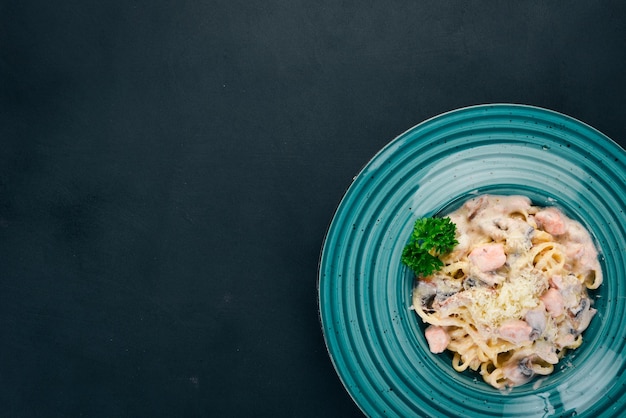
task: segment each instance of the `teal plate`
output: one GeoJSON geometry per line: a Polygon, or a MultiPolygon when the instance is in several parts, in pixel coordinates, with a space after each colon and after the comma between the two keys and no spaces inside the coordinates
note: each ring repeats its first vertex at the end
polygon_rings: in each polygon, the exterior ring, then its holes
{"type": "Polygon", "coordinates": [[[586,124],[553,111],[522,105],[497,104],[463,108],[429,119],[396,138],[374,156],[354,180],[339,205],[327,231],[320,258],[319,273],[319,309],[323,331],[330,357],[338,374],[351,397],[367,416],[482,417],[535,417],[560,416],[597,417],[618,416],[626,411],[626,237],[624,209],[626,205],[626,154],[619,145],[586,124]],[[444,212],[478,193],[528,195],[536,205],[560,207],[569,216],[582,222],[591,232],[599,248],[604,281],[601,287],[592,293],[598,313],[584,335],[583,345],[566,356],[551,375],[504,393],[484,383],[481,377],[472,372],[458,373],[452,369],[449,354],[431,355],[423,334],[423,324],[410,308],[413,276],[400,262],[401,251],[409,238],[415,218],[444,212]]]}

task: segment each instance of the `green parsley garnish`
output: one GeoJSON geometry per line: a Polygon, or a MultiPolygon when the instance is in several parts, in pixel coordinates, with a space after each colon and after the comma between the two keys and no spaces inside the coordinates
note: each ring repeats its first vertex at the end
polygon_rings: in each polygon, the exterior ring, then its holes
{"type": "Polygon", "coordinates": [[[416,220],[411,238],[409,242],[405,247],[402,254],[402,262],[412,269],[417,276],[429,276],[443,267],[443,263],[439,257],[451,251],[458,242],[455,237],[456,231],[456,225],[447,217],[445,218],[421,218],[416,220]]]}

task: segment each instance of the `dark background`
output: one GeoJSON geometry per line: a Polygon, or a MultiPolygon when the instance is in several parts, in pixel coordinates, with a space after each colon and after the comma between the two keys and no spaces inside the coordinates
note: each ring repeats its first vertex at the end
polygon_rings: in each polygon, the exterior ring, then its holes
{"type": "Polygon", "coordinates": [[[120,1],[73,0],[69,1],[4,1],[0,8],[0,409],[5,417],[163,417],[186,416],[357,417],[362,415],[337,378],[325,347],[317,310],[317,263],[326,228],[344,192],[363,165],[388,141],[428,117],[466,105],[495,102],[532,104],[560,111],[590,124],[617,141],[626,145],[626,3],[620,2],[525,1],[416,1],[186,0],[120,1]]]}

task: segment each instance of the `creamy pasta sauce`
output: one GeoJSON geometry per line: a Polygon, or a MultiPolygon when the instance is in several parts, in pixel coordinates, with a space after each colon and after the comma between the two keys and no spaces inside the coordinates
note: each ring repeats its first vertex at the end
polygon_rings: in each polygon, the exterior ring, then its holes
{"type": "Polygon", "coordinates": [[[486,382],[497,388],[513,387],[526,383],[535,376],[550,374],[568,349],[576,349],[582,342],[582,334],[596,313],[586,289],[597,289],[603,281],[597,251],[589,234],[581,224],[567,217],[555,207],[542,208],[532,205],[528,197],[483,195],[467,201],[462,207],[448,215],[456,225],[458,243],[450,254],[442,257],[445,266],[432,276],[418,278],[413,294],[413,308],[427,325],[425,335],[431,351],[436,354],[448,350],[454,353],[453,366],[457,371],[471,369],[480,373],[486,382]]]}

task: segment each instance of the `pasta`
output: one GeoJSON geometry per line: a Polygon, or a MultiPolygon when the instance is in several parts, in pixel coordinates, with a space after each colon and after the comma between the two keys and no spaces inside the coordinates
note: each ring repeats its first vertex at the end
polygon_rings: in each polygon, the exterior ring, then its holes
{"type": "Polygon", "coordinates": [[[442,257],[444,268],[430,276],[418,278],[413,293],[413,309],[427,325],[425,335],[431,351],[437,354],[449,349],[453,354],[452,366],[459,372],[469,369],[479,372],[487,383],[497,388],[506,388],[525,384],[535,376],[551,374],[567,350],[578,348],[582,342],[582,336],[596,312],[586,289],[597,289],[603,281],[597,251],[589,234],[581,224],[567,217],[555,207],[542,208],[533,205],[526,196],[481,195],[468,201],[461,207],[447,216],[456,224],[458,243],[452,252],[442,257]]]}

